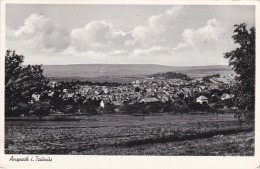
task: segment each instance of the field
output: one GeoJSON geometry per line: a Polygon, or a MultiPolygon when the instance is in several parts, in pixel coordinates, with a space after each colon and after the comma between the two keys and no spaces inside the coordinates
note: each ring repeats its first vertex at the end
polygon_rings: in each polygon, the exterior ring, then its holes
{"type": "Polygon", "coordinates": [[[213,155],[230,156],[239,155],[254,156],[254,131],[253,124],[244,123],[240,123],[234,118],[232,114],[217,115],[194,114],[184,115],[182,118],[178,115],[163,114],[163,115],[138,116],[120,115],[81,116],[76,120],[72,121],[6,121],[5,126],[5,153],[10,154],[80,154],[103,155],[213,155]]]}

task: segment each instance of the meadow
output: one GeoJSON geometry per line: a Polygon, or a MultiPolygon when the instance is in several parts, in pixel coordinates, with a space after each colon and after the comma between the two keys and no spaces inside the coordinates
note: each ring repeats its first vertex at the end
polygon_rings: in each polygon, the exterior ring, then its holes
{"type": "Polygon", "coordinates": [[[232,114],[221,114],[218,116],[210,114],[185,114],[184,116],[167,114],[159,115],[154,114],[147,116],[113,115],[79,116],[67,121],[23,121],[13,120],[5,122],[5,153],[10,154],[54,154],[109,155],[229,155],[254,155],[254,131],[253,124],[247,123],[241,123],[236,120],[232,114]]]}

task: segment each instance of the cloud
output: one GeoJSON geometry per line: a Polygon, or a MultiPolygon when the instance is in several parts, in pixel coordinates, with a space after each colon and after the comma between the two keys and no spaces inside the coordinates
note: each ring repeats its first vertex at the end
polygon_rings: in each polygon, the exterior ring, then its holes
{"type": "Polygon", "coordinates": [[[159,46],[153,46],[149,48],[139,48],[134,50],[132,54],[132,55],[137,56],[153,55],[157,53],[161,53],[164,52],[169,51],[169,49],[165,47],[159,46]]]}
{"type": "Polygon", "coordinates": [[[133,39],[133,43],[137,43],[143,47],[147,47],[152,46],[159,43],[165,43],[169,34],[169,32],[175,25],[174,21],[178,15],[179,12],[182,8],[182,6],[176,6],[178,7],[173,7],[162,14],[152,16],[148,19],[147,24],[148,25],[142,26],[138,26],[133,29],[132,33],[133,39]]]}
{"type": "Polygon", "coordinates": [[[83,27],[79,28],[75,28],[70,32],[60,25],[54,22],[49,18],[48,18],[43,15],[33,14],[26,18],[23,25],[19,28],[15,30],[10,28],[6,25],[6,47],[11,49],[15,49],[19,51],[25,51],[28,53],[34,54],[40,52],[59,52],[64,54],[64,52],[73,51],[73,54],[82,53],[86,51],[97,51],[98,54],[101,51],[113,55],[126,55],[127,52],[123,52],[128,41],[132,40],[131,32],[124,32],[120,30],[115,30],[112,24],[106,22],[102,20],[98,21],[98,20],[89,22],[83,27]]]}
{"type": "Polygon", "coordinates": [[[130,38],[130,33],[128,33],[121,31],[116,31],[112,25],[112,24],[106,22],[102,20],[100,21],[94,21],[90,22],[87,24],[82,28],[73,29],[71,33],[72,46],[74,46],[76,50],[80,51],[80,52],[88,50],[109,50],[117,48],[123,47],[124,44],[127,38],[130,38]]]}
{"type": "Polygon", "coordinates": [[[218,29],[219,24],[217,20],[214,18],[209,20],[208,19],[206,26],[200,28],[196,30],[189,29],[185,29],[183,33],[182,32],[183,39],[185,43],[182,43],[178,44],[177,48],[188,46],[194,47],[195,48],[201,45],[203,44],[201,43],[208,43],[213,42],[218,40],[219,33],[218,29]],[[187,45],[184,45],[185,44],[187,45]]]}
{"type": "Polygon", "coordinates": [[[114,50],[108,53],[111,55],[114,56],[127,56],[129,54],[126,50],[122,49],[120,50],[114,50]]]}
{"type": "Polygon", "coordinates": [[[59,51],[64,49],[68,47],[70,43],[70,41],[69,32],[64,28],[60,25],[57,24],[53,22],[48,18],[42,15],[35,14],[31,14],[27,19],[25,19],[24,23],[19,29],[15,30],[11,29],[7,27],[7,32],[6,37],[8,41],[10,44],[9,47],[13,49],[13,46],[10,46],[11,45],[15,45],[14,47],[22,48],[29,48],[29,49],[37,51],[42,50],[55,50],[59,51]]]}
{"type": "Polygon", "coordinates": [[[112,25],[103,21],[93,21],[89,23],[85,26],[85,27],[72,30],[71,36],[72,42],[72,46],[74,46],[77,50],[82,51],[93,49],[99,49],[108,47],[110,42],[110,38],[112,31],[112,25]]]}
{"type": "Polygon", "coordinates": [[[195,24],[190,24],[192,18],[183,22],[183,16],[179,15],[185,12],[182,6],[173,7],[160,14],[152,16],[145,20],[143,25],[134,26],[130,32],[125,32],[121,30],[117,30],[111,23],[103,20],[94,20],[87,23],[82,27],[72,29],[71,33],[62,26],[43,15],[33,14],[28,17],[20,28],[16,29],[12,29],[6,26],[6,43],[7,48],[15,49],[26,56],[26,63],[61,64],[84,63],[155,63],[177,65],[183,65],[190,63],[200,65],[202,60],[206,63],[214,63],[214,58],[221,57],[222,59],[223,48],[231,45],[224,45],[223,39],[220,35],[220,23],[214,18],[208,20],[204,19],[195,24]],[[193,29],[187,27],[187,24],[192,25],[193,29]],[[218,42],[220,48],[214,48],[218,42]],[[39,58],[35,59],[36,55],[39,58]]]}
{"type": "Polygon", "coordinates": [[[25,20],[23,25],[18,30],[14,30],[7,27],[7,31],[8,47],[13,48],[27,49],[27,51],[32,51],[36,52],[43,51],[57,51],[59,52],[73,50],[78,53],[83,53],[86,51],[106,52],[112,55],[125,55],[133,53],[136,54],[139,52],[139,54],[147,52],[158,52],[163,51],[162,46],[170,41],[167,40],[169,30],[174,26],[174,21],[182,7],[178,6],[170,9],[161,14],[149,17],[147,21],[147,25],[136,26],[131,32],[125,32],[121,30],[116,30],[111,23],[109,23],[103,20],[95,20],[88,23],[83,27],[72,29],[70,33],[63,27],[54,22],[49,18],[43,15],[36,14],[32,14],[25,20]],[[162,48],[158,48],[159,45],[162,48]]]}
{"type": "Polygon", "coordinates": [[[176,47],[172,48],[173,51],[175,51],[179,50],[188,46],[188,44],[186,43],[181,43],[183,42],[179,43],[178,43],[176,47]]]}

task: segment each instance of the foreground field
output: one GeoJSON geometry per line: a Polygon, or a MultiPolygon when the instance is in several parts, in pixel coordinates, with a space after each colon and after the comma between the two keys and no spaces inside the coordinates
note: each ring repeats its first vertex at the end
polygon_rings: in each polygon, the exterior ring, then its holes
{"type": "Polygon", "coordinates": [[[158,143],[152,144],[140,145],[129,147],[111,147],[92,149],[94,150],[81,152],[78,154],[87,154],[94,155],[92,154],[101,155],[144,155],[169,155],[176,156],[174,155],[183,156],[221,156],[250,156],[254,155],[254,132],[242,132],[242,133],[227,135],[218,135],[209,138],[180,141],[169,142],[165,143],[158,143]]]}
{"type": "Polygon", "coordinates": [[[156,116],[137,117],[124,115],[80,117],[79,121],[6,121],[5,136],[5,153],[12,154],[96,154],[101,155],[105,154],[114,155],[254,155],[254,130],[252,124],[239,123],[234,119],[233,115],[221,115],[218,117],[210,115],[184,115],[180,120],[180,116],[164,114],[166,115],[156,116]]]}

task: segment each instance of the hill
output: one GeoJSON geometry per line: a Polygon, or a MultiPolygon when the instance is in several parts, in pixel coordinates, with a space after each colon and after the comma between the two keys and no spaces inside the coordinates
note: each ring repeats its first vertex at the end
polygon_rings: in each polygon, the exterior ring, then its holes
{"type": "Polygon", "coordinates": [[[210,74],[214,74],[217,72],[230,72],[231,68],[227,66],[222,65],[202,66],[169,66],[150,64],[76,64],[74,65],[43,65],[44,75],[48,77],[90,77],[113,76],[136,76],[153,74],[163,72],[179,72],[184,73],[191,76],[202,76],[210,74]]]}
{"type": "Polygon", "coordinates": [[[168,72],[164,73],[159,73],[146,76],[149,78],[160,79],[178,79],[187,80],[191,80],[191,78],[187,75],[183,73],[173,72],[168,72]]]}

